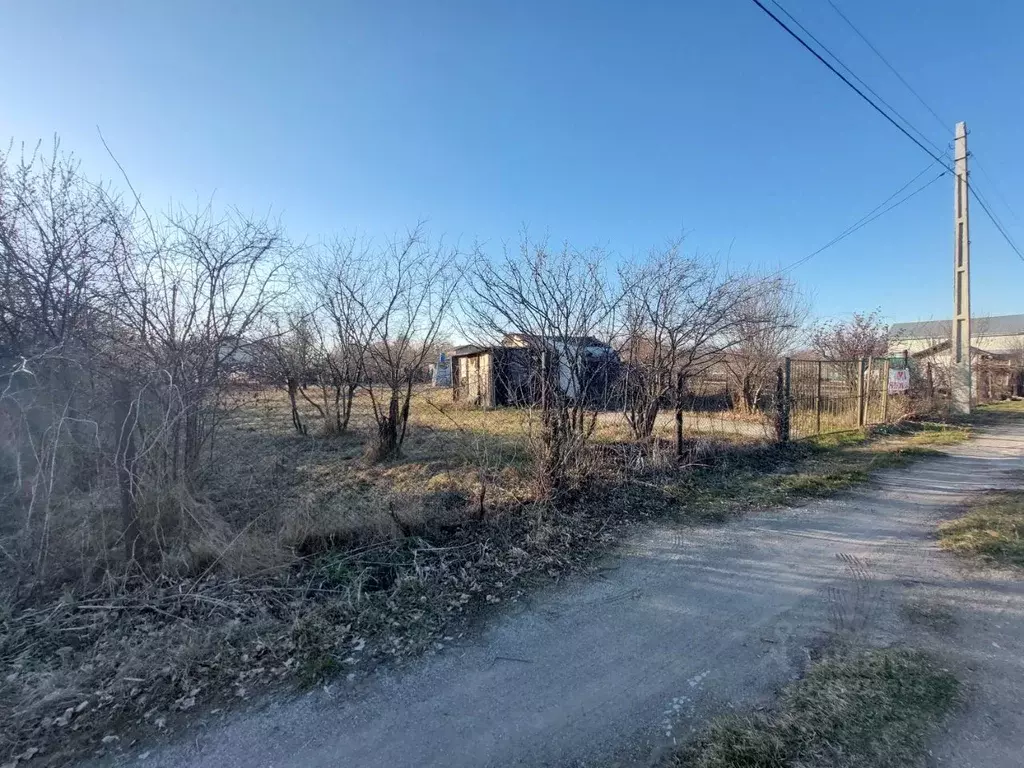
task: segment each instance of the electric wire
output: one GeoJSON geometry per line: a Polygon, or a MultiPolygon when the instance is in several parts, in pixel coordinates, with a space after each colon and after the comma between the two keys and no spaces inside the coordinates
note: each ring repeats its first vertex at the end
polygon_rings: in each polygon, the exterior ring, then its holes
{"type": "Polygon", "coordinates": [[[934,164],[930,164],[870,211],[848,227],[835,237],[813,252],[769,275],[767,279],[786,273],[802,265],[840,242],[861,229],[868,224],[902,205],[935,183],[949,172],[946,168],[929,181],[912,192],[886,208],[887,204],[902,193],[930,170],[934,164]]]}
{"type": "Polygon", "coordinates": [[[902,114],[873,89],[870,85],[861,78],[847,65],[827,46],[796,18],[790,13],[776,0],[772,0],[773,4],[805,34],[825,52],[858,83],[879,102],[937,152],[941,155],[945,151],[928,138],[926,134],[915,126],[902,114]]]}
{"type": "Polygon", "coordinates": [[[839,71],[799,35],[769,9],[759,0],[751,0],[779,26],[791,36],[875,110],[935,161],[948,170],[951,170],[944,160],[927,147],[866,94],[839,71]]]}

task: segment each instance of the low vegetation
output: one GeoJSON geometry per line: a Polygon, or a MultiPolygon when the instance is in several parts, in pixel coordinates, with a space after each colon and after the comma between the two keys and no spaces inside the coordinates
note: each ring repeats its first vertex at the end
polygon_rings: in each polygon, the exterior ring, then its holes
{"type": "MultiPolygon", "coordinates": [[[[194,708],[224,707],[280,685],[307,685],[332,677],[346,684],[380,663],[438,650],[466,631],[470,618],[564,577],[613,545],[626,526],[657,516],[695,522],[720,521],[749,509],[785,504],[847,488],[898,457],[917,455],[922,448],[906,444],[933,431],[927,426],[830,437],[778,447],[766,441],[713,431],[688,438],[687,466],[659,463],[635,466],[619,421],[601,419],[595,431],[592,482],[563,497],[558,506],[532,500],[524,411],[463,409],[428,390],[418,393],[401,461],[367,464],[358,430],[346,437],[302,437],[288,428],[290,403],[281,393],[246,393],[223,428],[219,463],[207,479],[208,497],[193,509],[197,525],[190,557],[177,573],[106,581],[91,589],[69,586],[52,599],[10,604],[0,619],[0,655],[8,672],[0,685],[4,746],[10,755],[38,748],[55,765],[84,749],[110,749],[99,739],[115,730],[136,729],[151,736],[173,729],[194,708]]],[[[356,398],[353,424],[374,428],[365,401],[356,398]]],[[[693,413],[691,431],[705,423],[693,413]]]]}
{"type": "Polygon", "coordinates": [[[988,494],[971,503],[962,517],[941,524],[939,528],[939,542],[941,547],[957,554],[978,559],[986,564],[1024,568],[1024,491],[1014,491],[988,494]]]}
{"type": "Polygon", "coordinates": [[[795,442],[783,448],[759,446],[737,447],[699,460],[691,472],[682,477],[676,476],[664,482],[663,491],[674,500],[676,517],[702,520],[722,520],[741,510],[800,503],[805,500],[841,492],[867,480],[873,471],[902,466],[913,460],[939,454],[931,445],[948,445],[968,439],[970,432],[966,427],[947,428],[937,424],[906,423],[826,435],[795,442]]]}
{"type": "Polygon", "coordinates": [[[696,741],[663,763],[674,768],[896,768],[920,765],[930,733],[957,702],[959,685],[956,677],[935,658],[915,650],[894,648],[841,653],[813,664],[805,677],[785,689],[772,713],[722,717],[714,721],[696,741]]]}

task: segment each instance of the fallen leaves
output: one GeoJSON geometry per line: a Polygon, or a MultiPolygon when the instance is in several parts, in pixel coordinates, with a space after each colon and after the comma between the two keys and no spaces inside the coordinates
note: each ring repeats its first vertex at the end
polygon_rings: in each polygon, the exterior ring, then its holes
{"type": "Polygon", "coordinates": [[[178,719],[229,700],[245,700],[285,680],[309,685],[336,675],[351,684],[382,662],[399,661],[427,651],[439,653],[461,636],[460,627],[480,608],[518,599],[526,588],[554,579],[583,562],[612,539],[605,520],[579,513],[535,515],[521,512],[418,537],[382,542],[358,551],[338,550],[305,559],[299,567],[258,579],[226,579],[214,574],[200,580],[159,577],[153,582],[129,586],[116,594],[82,595],[28,608],[0,623],[0,658],[8,669],[3,679],[5,698],[24,703],[0,715],[0,758],[12,765],[39,758],[42,749],[53,765],[70,762],[69,756],[86,750],[123,748],[125,729],[141,728],[155,734],[172,730],[178,719]],[[58,667],[67,692],[45,697],[58,667]]]}

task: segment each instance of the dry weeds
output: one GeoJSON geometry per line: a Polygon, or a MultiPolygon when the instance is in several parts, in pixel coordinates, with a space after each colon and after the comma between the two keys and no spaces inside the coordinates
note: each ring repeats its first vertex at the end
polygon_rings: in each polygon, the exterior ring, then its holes
{"type": "Polygon", "coordinates": [[[808,491],[784,478],[831,471],[855,454],[870,468],[871,444],[775,449],[751,436],[697,435],[688,443],[688,467],[679,470],[669,450],[641,457],[607,425],[594,449],[594,479],[555,509],[530,501],[524,412],[466,410],[421,392],[401,460],[371,467],[362,461],[366,414],[356,410],[353,433],[329,439],[293,435],[284,398],[276,393],[242,392],[245,408],[232,409],[204,483],[205,498],[188,502],[189,536],[166,541],[163,560],[147,571],[118,572],[99,564],[69,572],[62,584],[38,584],[6,596],[0,611],[0,757],[9,760],[33,751],[33,764],[60,765],[83,753],[115,751],[133,737],[155,739],[198,711],[224,708],[282,686],[357,679],[377,665],[439,650],[468,629],[471,617],[563,577],[612,545],[627,525],[659,514],[691,520],[718,519],[741,509],[793,500],[808,491]]]}

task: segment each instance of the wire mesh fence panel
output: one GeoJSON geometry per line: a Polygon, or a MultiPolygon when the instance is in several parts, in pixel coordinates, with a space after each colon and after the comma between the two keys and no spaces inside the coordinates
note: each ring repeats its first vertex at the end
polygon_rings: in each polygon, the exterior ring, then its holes
{"type": "Polygon", "coordinates": [[[723,371],[711,371],[688,380],[683,398],[684,420],[684,432],[687,437],[699,437],[718,438],[742,442],[770,440],[774,435],[774,391],[768,382],[756,382],[752,387],[749,383],[746,393],[723,371]]]}
{"type": "Polygon", "coordinates": [[[790,420],[792,436],[798,437],[857,428],[860,423],[860,361],[835,361],[795,360],[791,362],[790,379],[790,420]]]}
{"type": "Polygon", "coordinates": [[[878,357],[853,360],[790,360],[789,398],[791,433],[792,437],[806,437],[896,421],[912,411],[912,397],[907,360],[903,358],[878,357]],[[906,376],[894,375],[893,371],[908,370],[906,376]]]}

